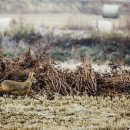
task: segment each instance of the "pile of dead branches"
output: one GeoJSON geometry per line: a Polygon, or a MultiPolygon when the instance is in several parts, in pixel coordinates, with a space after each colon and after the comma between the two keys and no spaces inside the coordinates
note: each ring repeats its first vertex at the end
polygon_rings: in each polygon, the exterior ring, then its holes
{"type": "Polygon", "coordinates": [[[97,84],[98,88],[97,95],[102,95],[109,96],[107,95],[111,96],[120,95],[124,94],[129,96],[130,94],[130,72],[125,70],[121,70],[115,73],[116,72],[97,73],[97,72],[95,73],[96,75],[97,84]]]}
{"type": "Polygon", "coordinates": [[[94,71],[91,66],[90,62],[86,59],[85,58],[82,65],[77,67],[78,68],[74,71],[68,70],[66,68],[66,70],[56,67],[56,64],[49,58],[47,58],[43,55],[36,55],[34,59],[34,57],[32,57],[30,50],[29,51],[20,57],[17,57],[13,59],[5,59],[5,58],[1,56],[0,59],[0,80],[1,82],[6,79],[14,80],[19,81],[24,81],[27,79],[28,75],[29,72],[33,71],[37,80],[37,82],[32,86],[34,91],[41,94],[45,94],[49,96],[55,95],[57,93],[64,95],[84,95],[82,94],[86,93],[89,95],[108,95],[113,96],[116,94],[121,94],[123,93],[128,95],[129,93],[129,87],[130,81],[129,77],[130,73],[126,71],[122,71],[118,73],[112,73],[114,72],[109,73],[105,73],[103,74],[95,72],[94,71]]]}

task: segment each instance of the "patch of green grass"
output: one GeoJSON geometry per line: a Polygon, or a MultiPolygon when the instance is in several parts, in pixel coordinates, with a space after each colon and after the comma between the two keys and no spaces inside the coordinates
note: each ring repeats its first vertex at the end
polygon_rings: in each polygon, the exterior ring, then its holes
{"type": "Polygon", "coordinates": [[[7,58],[12,58],[14,55],[14,53],[8,52],[7,52],[3,55],[7,58]]]}
{"type": "Polygon", "coordinates": [[[55,51],[50,54],[52,58],[58,60],[63,61],[67,60],[71,58],[71,53],[67,51],[55,51]]]}

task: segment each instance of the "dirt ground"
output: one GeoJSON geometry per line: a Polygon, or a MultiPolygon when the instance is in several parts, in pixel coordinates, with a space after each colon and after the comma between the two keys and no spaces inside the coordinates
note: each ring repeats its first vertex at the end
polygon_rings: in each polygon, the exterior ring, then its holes
{"type": "Polygon", "coordinates": [[[118,129],[116,130],[122,129],[122,130],[126,129],[130,129],[130,112],[129,114],[130,107],[130,103],[129,105],[130,100],[123,96],[120,98],[115,97],[111,101],[110,98],[97,97],[99,98],[89,97],[85,95],[82,97],[77,97],[79,96],[73,97],[69,96],[63,97],[59,95],[56,95],[56,99],[51,101],[47,100],[46,97],[42,97],[38,96],[36,97],[43,101],[42,103],[38,100],[27,97],[23,98],[19,96],[17,99],[13,99],[13,97],[8,97],[0,98],[0,129],[3,130],[68,130],[66,129],[71,130],[102,129],[118,129]]]}

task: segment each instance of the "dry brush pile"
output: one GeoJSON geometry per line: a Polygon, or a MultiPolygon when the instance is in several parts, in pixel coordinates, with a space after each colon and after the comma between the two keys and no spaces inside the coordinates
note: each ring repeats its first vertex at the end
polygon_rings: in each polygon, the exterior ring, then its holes
{"type": "Polygon", "coordinates": [[[51,59],[46,57],[43,55],[37,55],[33,58],[30,51],[29,51],[20,57],[19,57],[12,59],[5,59],[1,54],[0,59],[0,82],[4,81],[2,80],[9,79],[19,81],[25,81],[27,77],[29,72],[31,71],[35,72],[35,76],[37,80],[37,81],[33,86],[33,90],[36,92],[44,95],[45,94],[49,96],[47,97],[52,97],[57,93],[58,93],[62,95],[84,95],[82,94],[86,93],[89,95],[98,96],[102,95],[105,96],[112,96],[126,94],[129,98],[130,84],[130,72],[128,71],[123,70],[115,71],[115,70],[110,73],[103,73],[95,72],[92,68],[90,62],[86,59],[85,58],[82,65],[77,67],[78,68],[74,71],[68,70],[66,68],[66,70],[56,67],[56,64],[51,59]]]}

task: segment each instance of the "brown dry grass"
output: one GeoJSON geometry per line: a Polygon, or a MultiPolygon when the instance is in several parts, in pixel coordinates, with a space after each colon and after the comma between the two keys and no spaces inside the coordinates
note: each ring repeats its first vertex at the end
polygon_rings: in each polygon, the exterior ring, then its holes
{"type": "Polygon", "coordinates": [[[8,97],[0,98],[0,129],[5,130],[39,130],[43,129],[48,130],[67,130],[77,129],[84,130],[88,129],[97,130],[101,130],[105,129],[110,130],[119,130],[130,129],[130,103],[129,105],[130,100],[123,96],[120,98],[116,97],[111,100],[108,98],[96,97],[98,98],[89,97],[85,95],[81,97],[77,96],[72,97],[70,96],[63,97],[59,95],[54,95],[56,96],[55,100],[49,101],[45,98],[47,97],[42,97],[37,95],[37,96],[40,100],[44,100],[42,104],[37,100],[30,99],[29,97],[17,97],[17,99],[13,99],[13,97],[8,97]]]}

